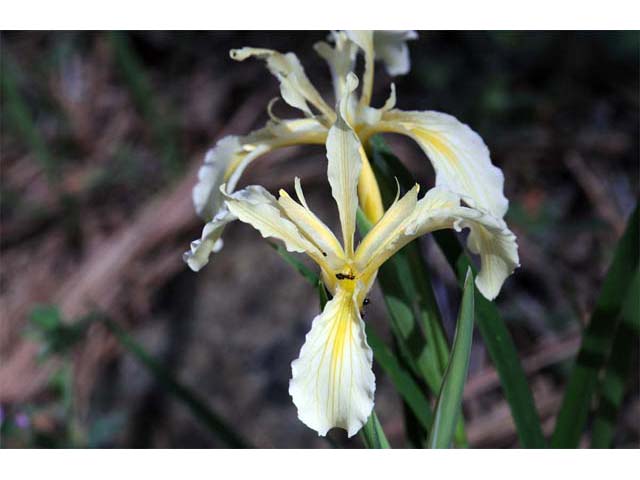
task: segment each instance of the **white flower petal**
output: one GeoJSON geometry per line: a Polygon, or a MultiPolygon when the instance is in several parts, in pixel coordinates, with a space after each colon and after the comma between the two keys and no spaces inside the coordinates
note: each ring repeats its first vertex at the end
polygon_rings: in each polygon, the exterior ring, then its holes
{"type": "Polygon", "coordinates": [[[415,203],[414,189],[393,206],[363,240],[356,253],[356,269],[364,274],[375,271],[389,258],[409,242],[422,235],[445,228],[452,228],[459,231],[463,228],[470,228],[468,246],[472,252],[480,255],[481,267],[476,283],[481,293],[487,298],[491,300],[497,296],[503,283],[519,264],[516,237],[507,227],[503,219],[495,217],[485,210],[461,206],[459,195],[445,188],[437,187],[430,190],[422,199],[415,203]],[[408,209],[411,204],[415,205],[413,212],[409,213],[408,209]],[[390,218],[384,219],[387,214],[390,218]]]}
{"type": "Polygon", "coordinates": [[[371,128],[377,132],[393,132],[408,135],[416,141],[430,159],[436,172],[436,185],[446,187],[464,197],[466,201],[472,201],[474,206],[487,210],[494,216],[502,218],[507,211],[508,201],[503,193],[504,178],[501,170],[492,164],[489,151],[482,139],[477,133],[451,115],[430,111],[421,112],[415,111],[407,112],[396,109],[383,113],[381,122],[371,128]]]}
{"type": "Polygon", "coordinates": [[[220,238],[226,224],[232,221],[236,220],[236,216],[231,213],[224,205],[212,220],[204,225],[201,238],[192,242],[190,246],[190,250],[183,254],[183,259],[193,271],[198,271],[208,263],[210,254],[219,251],[222,247],[222,239],[220,238]]]}
{"type": "Polygon", "coordinates": [[[346,90],[346,76],[353,70],[358,46],[350,41],[344,32],[332,32],[330,37],[333,41],[334,47],[325,42],[317,42],[314,47],[318,54],[327,61],[331,71],[336,102],[348,93],[346,90]]]}
{"type": "Polygon", "coordinates": [[[235,136],[227,136],[218,141],[215,147],[211,149],[206,153],[203,165],[200,168],[198,174],[198,181],[192,192],[192,196],[196,212],[207,221],[214,217],[221,205],[222,201],[219,189],[225,180],[225,174],[232,163],[237,160],[239,156],[246,155],[242,148],[239,137],[235,136]]]}
{"type": "Polygon", "coordinates": [[[345,262],[345,256],[342,247],[331,230],[308,208],[301,189],[299,178],[295,177],[296,189],[301,204],[292,199],[285,190],[280,190],[279,204],[285,212],[289,219],[295,223],[298,228],[310,242],[317,246],[324,256],[331,271],[339,270],[345,262]]]}
{"type": "Polygon", "coordinates": [[[362,89],[360,101],[360,106],[365,107],[370,105],[374,78],[374,36],[373,31],[367,30],[347,30],[345,32],[349,39],[355,43],[363,51],[365,62],[364,71],[362,77],[362,89]]]}
{"type": "Polygon", "coordinates": [[[302,111],[309,116],[313,116],[309,103],[332,122],[333,116],[332,110],[326,103],[306,75],[296,55],[292,53],[283,54],[274,50],[245,47],[240,49],[230,50],[231,59],[241,61],[254,56],[265,61],[270,72],[279,79],[282,98],[290,105],[302,111]]]}
{"type": "Polygon", "coordinates": [[[382,60],[389,75],[393,76],[407,74],[410,69],[410,61],[407,41],[417,39],[418,37],[417,32],[408,30],[410,31],[375,31],[373,41],[376,60],[382,60]]]}
{"type": "MultiPolygon", "coordinates": [[[[353,253],[353,239],[355,231],[355,222],[358,205],[358,199],[357,188],[361,170],[362,162],[360,154],[361,144],[354,132],[344,119],[340,112],[336,121],[329,131],[326,144],[328,163],[327,173],[333,196],[338,207],[343,237],[344,250],[348,257],[353,253]]],[[[339,110],[344,110],[342,105],[339,110]]],[[[343,99],[342,104],[347,100],[343,99]]]]}
{"type": "Polygon", "coordinates": [[[232,192],[235,188],[242,174],[247,166],[256,159],[277,148],[301,144],[321,144],[326,141],[327,129],[314,119],[283,120],[277,123],[269,122],[267,126],[246,136],[228,136],[221,139],[216,146],[208,151],[203,164],[198,173],[198,181],[192,192],[193,200],[196,211],[201,217],[208,221],[214,217],[222,206],[223,200],[219,187],[226,182],[227,191],[232,192]]]}
{"type": "Polygon", "coordinates": [[[323,436],[333,427],[346,429],[350,438],[359,431],[366,422],[372,411],[374,403],[375,379],[372,369],[373,354],[367,343],[364,328],[364,323],[361,319],[353,292],[338,288],[335,297],[327,303],[323,312],[314,319],[310,331],[307,335],[298,359],[292,362],[292,376],[289,388],[289,392],[297,408],[300,420],[323,436]]]}
{"type": "Polygon", "coordinates": [[[275,238],[283,241],[287,250],[293,252],[306,253],[322,265],[325,261],[321,251],[304,236],[293,222],[287,218],[286,214],[274,196],[261,186],[249,186],[230,195],[225,195],[225,202],[230,212],[236,216],[239,220],[252,226],[261,233],[264,238],[275,238]]]}

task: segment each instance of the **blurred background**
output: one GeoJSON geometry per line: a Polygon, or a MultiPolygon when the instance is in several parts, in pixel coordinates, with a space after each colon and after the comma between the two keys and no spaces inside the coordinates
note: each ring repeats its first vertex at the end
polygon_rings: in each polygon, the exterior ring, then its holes
{"type": "MultiPolygon", "coordinates": [[[[327,32],[133,32],[129,33],[3,32],[1,37],[0,326],[0,442],[3,447],[218,447],[226,444],[206,428],[181,388],[186,387],[221,418],[257,447],[360,447],[360,440],[334,430],[326,441],[299,422],[287,391],[290,369],[318,307],[316,292],[251,229],[238,223],[226,229],[224,250],[201,273],[192,273],[180,257],[203,228],[191,205],[191,190],[204,154],[223,134],[244,134],[265,123],[267,102],[279,94],[277,82],[259,62],[234,63],[227,54],[230,48],[252,46],[297,52],[311,80],[332,103],[329,71],[311,47],[327,32]],[[139,346],[154,358],[155,375],[132,351],[139,346]]],[[[478,131],[491,149],[493,161],[504,170],[510,209],[506,220],[518,237],[522,267],[508,281],[497,302],[518,347],[546,433],[552,429],[571,364],[615,245],[638,198],[640,46],[638,32],[425,32],[410,45],[412,71],[395,79],[400,109],[437,110],[452,114],[478,131]]],[[[463,401],[471,447],[512,447],[518,444],[507,404],[480,338],[475,339],[463,401]]],[[[242,183],[259,183],[272,190],[292,187],[294,174],[302,178],[309,203],[334,227],[338,219],[327,187],[323,147],[295,147],[277,152],[251,165],[242,183]]],[[[451,336],[457,311],[454,276],[429,237],[421,245],[432,269],[437,296],[451,336]]],[[[389,381],[377,370],[376,410],[393,446],[403,446],[403,407],[389,381]]],[[[617,447],[639,447],[640,403],[637,367],[627,390],[615,437],[617,447]]],[[[388,136],[387,142],[422,184],[433,185],[432,167],[410,139],[388,136]]],[[[375,289],[366,317],[379,333],[388,337],[384,303],[375,289]]],[[[378,68],[373,104],[383,105],[391,79],[378,68]]],[[[275,110],[282,118],[290,114],[281,102],[275,110]]]]}

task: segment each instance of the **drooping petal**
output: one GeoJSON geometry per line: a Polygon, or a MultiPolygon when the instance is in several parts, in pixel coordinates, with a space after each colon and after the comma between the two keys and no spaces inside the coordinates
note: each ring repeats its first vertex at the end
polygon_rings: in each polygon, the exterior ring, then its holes
{"type": "Polygon", "coordinates": [[[410,69],[410,61],[407,41],[417,39],[419,35],[414,31],[385,31],[375,31],[373,41],[374,45],[375,59],[382,60],[389,75],[393,76],[407,74],[410,69]]]}
{"type": "Polygon", "coordinates": [[[372,369],[372,352],[366,341],[364,327],[353,292],[338,288],[335,297],[327,303],[322,313],[316,317],[301,349],[299,358],[292,362],[292,376],[289,387],[289,392],[297,408],[300,420],[323,436],[333,427],[346,429],[350,438],[359,431],[370,416],[374,403],[375,379],[372,369]]]}
{"type": "Polygon", "coordinates": [[[362,162],[360,154],[361,144],[354,132],[344,119],[341,111],[347,99],[343,99],[336,121],[329,131],[326,144],[328,163],[327,173],[333,196],[337,204],[342,230],[344,250],[348,257],[353,253],[353,239],[355,231],[355,221],[358,204],[357,188],[361,170],[362,162]]]}
{"type": "Polygon", "coordinates": [[[283,54],[274,50],[245,47],[229,51],[231,58],[238,61],[242,61],[250,57],[256,57],[265,61],[269,70],[279,80],[282,98],[293,107],[299,109],[309,116],[314,115],[310,108],[309,104],[314,107],[331,122],[334,117],[332,109],[328,106],[319,93],[309,80],[297,56],[291,52],[283,54]]]}
{"type": "Polygon", "coordinates": [[[506,279],[519,264],[516,237],[507,227],[503,219],[495,217],[485,210],[460,205],[461,199],[459,195],[445,188],[437,187],[431,190],[415,204],[413,212],[408,213],[409,206],[416,201],[411,191],[384,215],[390,215],[389,219],[382,218],[363,240],[356,253],[356,269],[364,274],[370,271],[374,271],[396,252],[412,240],[424,234],[446,228],[452,228],[458,231],[464,228],[469,228],[470,232],[467,244],[472,252],[480,255],[481,265],[480,272],[476,279],[476,284],[481,293],[490,300],[496,297],[506,279]],[[408,195],[413,196],[405,201],[408,195]]]}
{"type": "Polygon", "coordinates": [[[288,251],[293,252],[306,253],[323,268],[328,268],[326,261],[320,250],[306,238],[294,223],[290,220],[274,196],[261,186],[249,186],[230,195],[225,194],[225,203],[230,212],[241,221],[250,225],[260,232],[264,238],[275,238],[282,241],[288,251]]]}
{"type": "Polygon", "coordinates": [[[314,47],[318,54],[327,61],[331,71],[336,102],[348,93],[346,90],[346,78],[348,74],[353,71],[357,50],[357,45],[350,41],[344,32],[332,32],[330,37],[334,44],[333,47],[325,42],[317,42],[314,47]]]}
{"type": "Polygon", "coordinates": [[[290,197],[286,191],[280,189],[280,195],[278,202],[286,214],[295,224],[310,242],[317,246],[324,256],[332,270],[338,270],[341,265],[345,263],[345,256],[341,245],[333,233],[309,208],[304,197],[300,184],[300,179],[296,177],[295,182],[300,204],[290,197]]]}
{"type": "Polygon", "coordinates": [[[326,139],[327,129],[314,119],[301,119],[299,120],[286,120],[279,122],[269,122],[267,126],[246,136],[228,136],[221,139],[216,146],[208,151],[203,164],[198,173],[198,181],[192,192],[194,205],[197,213],[207,221],[212,219],[221,207],[223,201],[219,186],[226,182],[228,192],[233,191],[240,177],[248,165],[254,160],[275,149],[287,146],[302,144],[322,144],[326,139]]]}
{"type": "Polygon", "coordinates": [[[183,259],[193,271],[198,271],[208,263],[211,254],[219,251],[222,247],[222,239],[220,238],[226,224],[237,219],[224,205],[222,207],[211,221],[206,223],[202,232],[201,238],[190,243],[190,250],[183,254],[183,259]]]}
{"type": "Polygon", "coordinates": [[[362,134],[366,136],[378,132],[393,132],[410,136],[418,143],[433,164],[436,174],[436,185],[445,187],[474,202],[474,206],[487,210],[494,216],[502,218],[507,211],[508,201],[503,193],[504,177],[501,170],[492,164],[489,151],[481,137],[469,127],[450,115],[431,111],[420,112],[416,111],[407,112],[396,109],[383,113],[381,121],[371,127],[371,131],[362,134]]]}

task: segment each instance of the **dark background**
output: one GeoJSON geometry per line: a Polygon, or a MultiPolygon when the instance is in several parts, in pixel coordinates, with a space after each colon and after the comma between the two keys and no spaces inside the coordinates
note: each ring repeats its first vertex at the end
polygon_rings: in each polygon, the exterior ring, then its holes
{"type": "MultiPolygon", "coordinates": [[[[224,133],[244,134],[265,123],[267,100],[278,95],[277,82],[258,61],[235,63],[227,56],[230,48],[252,46],[297,52],[311,79],[332,104],[329,70],[311,48],[326,32],[141,32],[137,33],[3,32],[0,40],[2,68],[1,149],[0,398],[1,446],[152,447],[212,447],[223,446],[97,322],[81,333],[52,338],[48,325],[60,321],[70,326],[96,312],[118,323],[183,382],[205,398],[210,406],[259,447],[325,447],[330,445],[298,421],[287,391],[290,368],[318,307],[315,292],[251,229],[236,223],[226,230],[224,250],[199,274],[190,272],[180,257],[203,227],[192,209],[190,191],[204,153],[224,133]]],[[[508,280],[497,302],[516,341],[547,434],[552,429],[568,371],[615,245],[638,198],[639,40],[637,32],[424,32],[411,46],[411,74],[396,79],[399,109],[437,109],[454,115],[480,133],[491,149],[493,161],[504,170],[510,209],[506,219],[518,237],[522,267],[508,280]]],[[[512,420],[480,338],[476,338],[464,401],[470,444],[475,447],[517,446],[512,420]]],[[[271,155],[251,166],[242,182],[291,188],[294,175],[302,177],[309,202],[334,226],[338,223],[328,191],[322,147],[295,147],[271,155]]],[[[421,242],[432,269],[438,298],[451,334],[457,307],[453,276],[429,237],[421,242]]],[[[387,378],[377,371],[376,409],[393,446],[404,445],[402,407],[387,378]]],[[[619,448],[639,446],[640,401],[636,368],[621,411],[615,443],[619,448]]],[[[389,144],[422,184],[433,184],[431,165],[408,139],[388,136],[389,144]]],[[[380,333],[386,332],[384,304],[375,290],[367,317],[380,333]]],[[[391,80],[378,68],[373,105],[383,105],[391,80]]],[[[329,437],[339,445],[358,447],[361,442],[335,430],[329,437]]],[[[288,111],[280,102],[276,113],[286,118],[288,111]]]]}

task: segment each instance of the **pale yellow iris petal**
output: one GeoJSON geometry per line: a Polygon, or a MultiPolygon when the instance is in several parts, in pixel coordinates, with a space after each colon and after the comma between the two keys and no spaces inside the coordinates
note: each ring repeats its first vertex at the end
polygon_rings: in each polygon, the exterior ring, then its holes
{"type": "Polygon", "coordinates": [[[331,38],[334,44],[333,47],[325,42],[317,42],[314,47],[318,54],[327,61],[332,75],[335,98],[337,101],[349,92],[346,91],[346,78],[348,74],[353,71],[357,50],[357,45],[350,41],[344,32],[331,32],[331,38]]]}
{"type": "Polygon", "coordinates": [[[338,288],[335,297],[327,303],[322,313],[316,317],[301,349],[299,358],[292,362],[292,376],[289,388],[289,392],[297,408],[300,420],[323,436],[334,426],[345,429],[350,437],[359,431],[366,422],[371,413],[374,403],[375,379],[372,369],[372,352],[366,341],[364,327],[353,292],[338,288]]]}
{"type": "Polygon", "coordinates": [[[220,238],[226,224],[237,218],[223,205],[211,221],[206,223],[203,229],[201,238],[190,243],[190,250],[183,254],[183,259],[193,271],[198,271],[208,263],[210,255],[218,251],[222,248],[222,239],[220,238]]]}
{"type": "Polygon", "coordinates": [[[364,72],[362,78],[362,90],[360,100],[360,106],[362,107],[370,105],[373,87],[374,75],[374,36],[373,31],[365,30],[349,30],[345,32],[349,39],[355,43],[363,52],[365,61],[364,72]]]}
{"type": "Polygon", "coordinates": [[[355,264],[358,271],[365,271],[374,258],[379,258],[379,266],[390,257],[388,253],[393,251],[393,243],[401,240],[403,230],[410,221],[415,209],[419,187],[417,185],[399,200],[393,203],[387,211],[362,240],[357,249],[355,256],[355,264]]]}
{"type": "Polygon", "coordinates": [[[436,172],[436,185],[445,187],[473,201],[475,206],[485,209],[495,216],[502,219],[508,207],[508,201],[503,193],[504,178],[501,170],[492,164],[488,148],[477,133],[451,115],[432,111],[418,112],[406,112],[398,110],[392,110],[382,114],[382,120],[370,128],[378,132],[393,132],[408,135],[418,143],[432,163],[436,172]]]}
{"type": "Polygon", "coordinates": [[[265,61],[270,72],[279,79],[282,98],[289,104],[310,116],[314,115],[310,108],[309,104],[314,107],[331,122],[334,116],[332,110],[326,103],[306,75],[296,55],[290,52],[285,54],[272,50],[266,49],[245,47],[240,49],[231,50],[230,55],[232,59],[241,61],[254,56],[265,61]]]}
{"type": "Polygon", "coordinates": [[[261,186],[249,186],[230,195],[225,194],[225,203],[229,210],[233,214],[241,221],[250,225],[260,232],[264,238],[275,238],[284,242],[286,249],[291,252],[306,253],[322,267],[326,269],[327,265],[324,257],[319,249],[303,235],[296,225],[290,220],[274,196],[261,186]]]}
{"type": "Polygon", "coordinates": [[[206,220],[211,220],[220,208],[222,204],[222,198],[219,188],[225,181],[225,174],[232,164],[240,162],[249,153],[243,150],[240,136],[227,136],[218,141],[215,147],[209,150],[206,155],[203,163],[198,172],[198,181],[192,192],[192,198],[197,213],[206,220]]]}
{"type": "Polygon", "coordinates": [[[292,199],[285,190],[280,190],[279,204],[285,212],[289,219],[295,223],[298,228],[305,236],[308,240],[317,246],[324,256],[332,271],[338,270],[345,262],[345,256],[342,247],[331,230],[308,208],[300,187],[299,178],[296,177],[296,188],[301,204],[292,199]]]}
{"type": "Polygon", "coordinates": [[[410,68],[410,61],[407,41],[417,39],[419,35],[414,31],[387,31],[383,30],[374,32],[374,44],[375,60],[382,60],[385,65],[388,74],[392,76],[408,74],[410,68]]]}
{"type": "Polygon", "coordinates": [[[351,256],[354,250],[353,244],[355,229],[355,221],[358,203],[357,187],[360,175],[362,163],[360,155],[361,144],[351,128],[340,113],[335,123],[331,128],[328,135],[326,145],[328,162],[327,173],[333,196],[337,204],[342,229],[344,250],[347,256],[351,256]]]}
{"type": "Polygon", "coordinates": [[[403,205],[403,201],[411,192],[397,203],[395,213],[392,208],[387,214],[394,214],[388,221],[383,217],[378,228],[374,227],[369,234],[372,238],[363,240],[356,253],[356,267],[364,273],[376,270],[389,258],[409,242],[422,235],[445,228],[461,229],[470,228],[468,243],[471,250],[481,257],[481,267],[476,283],[481,293],[490,300],[496,297],[506,279],[519,264],[516,239],[503,220],[483,210],[460,206],[460,195],[441,187],[436,187],[428,192],[415,206],[414,211],[403,218],[398,213],[405,214],[413,198],[403,205]]]}

